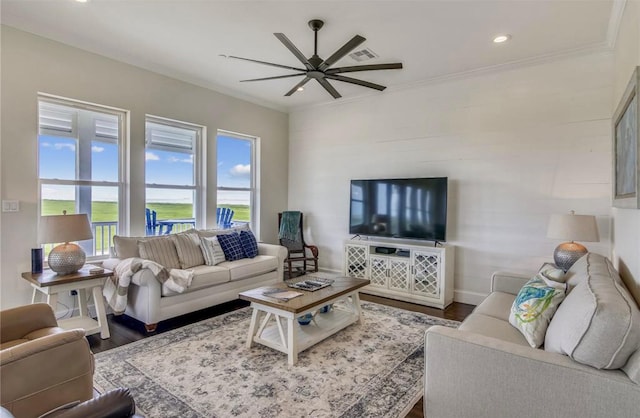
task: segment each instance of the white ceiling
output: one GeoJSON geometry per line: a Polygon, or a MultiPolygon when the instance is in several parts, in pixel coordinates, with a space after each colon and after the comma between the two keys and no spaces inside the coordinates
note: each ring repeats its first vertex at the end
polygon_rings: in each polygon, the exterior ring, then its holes
{"type": "MultiPolygon", "coordinates": [[[[233,55],[298,67],[301,63],[272,35],[282,31],[307,57],[313,54],[313,33],[306,24],[310,19],[319,18],[326,22],[319,34],[319,56],[326,58],[356,34],[368,39],[362,46],[372,49],[380,57],[364,63],[402,62],[405,69],[354,73],[347,75],[385,85],[392,89],[484,68],[611,46],[624,2],[620,0],[545,0],[389,1],[210,1],[178,0],[90,0],[85,4],[70,0],[2,0],[1,20],[4,24],[182,80],[280,109],[335,101],[314,81],[308,83],[305,90],[290,97],[282,96],[300,79],[294,78],[240,84],[241,79],[266,77],[290,73],[273,67],[224,58],[220,54],[233,55]],[[492,39],[498,33],[509,33],[514,38],[505,44],[493,44],[492,39]]],[[[336,81],[333,84],[345,99],[385,93],[336,81]]],[[[333,66],[358,65],[352,58],[345,57],[333,66]]]]}

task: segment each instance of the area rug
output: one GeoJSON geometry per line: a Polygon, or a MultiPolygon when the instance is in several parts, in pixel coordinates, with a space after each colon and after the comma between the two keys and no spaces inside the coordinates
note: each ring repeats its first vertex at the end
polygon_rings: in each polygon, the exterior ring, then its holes
{"type": "Polygon", "coordinates": [[[258,344],[249,349],[245,346],[251,314],[249,307],[97,354],[94,381],[98,390],[103,391],[118,387],[128,387],[135,398],[139,411],[148,418],[161,417],[403,417],[423,395],[424,331],[434,324],[457,328],[459,323],[373,303],[362,302],[363,324],[354,324],[301,353],[296,366],[288,366],[286,355],[258,344]]]}

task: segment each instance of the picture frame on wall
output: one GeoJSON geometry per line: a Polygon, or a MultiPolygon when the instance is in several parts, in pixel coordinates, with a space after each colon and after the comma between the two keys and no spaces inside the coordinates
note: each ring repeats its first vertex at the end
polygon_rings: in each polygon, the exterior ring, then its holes
{"type": "Polygon", "coordinates": [[[639,162],[640,140],[640,65],[634,71],[631,79],[614,114],[613,125],[613,207],[640,209],[640,179],[639,162]]]}

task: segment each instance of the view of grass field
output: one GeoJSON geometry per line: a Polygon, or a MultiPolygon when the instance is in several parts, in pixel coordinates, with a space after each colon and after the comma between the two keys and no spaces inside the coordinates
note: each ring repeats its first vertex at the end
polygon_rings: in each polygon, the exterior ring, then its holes
{"type": "MultiPolygon", "coordinates": [[[[151,210],[155,210],[157,214],[157,220],[176,219],[189,219],[193,217],[191,204],[171,203],[150,203],[146,206],[151,210]]],[[[117,202],[95,201],[92,205],[91,222],[117,222],[117,202]]],[[[95,246],[94,251],[94,255],[108,254],[108,249],[112,242],[112,237],[116,234],[115,225],[102,227],[98,226],[94,229],[95,233],[94,240],[95,246]]],[[[68,214],[75,214],[75,202],[71,200],[54,200],[44,199],[42,202],[42,216],[62,214],[65,209],[68,214]]],[[[223,205],[220,207],[227,207],[235,211],[232,221],[246,222],[250,222],[250,213],[248,205],[223,205]]],[[[187,224],[177,225],[172,232],[178,232],[192,227],[187,224]]],[[[53,247],[53,245],[45,245],[45,256],[53,247]]],[[[215,217],[215,212],[209,215],[215,217]]]]}
{"type": "MultiPolygon", "coordinates": [[[[146,206],[152,210],[156,211],[158,220],[171,219],[187,219],[192,217],[192,204],[172,203],[150,203],[146,206]]],[[[111,202],[97,201],[92,203],[92,207],[91,222],[117,222],[117,202],[111,202]]],[[[75,213],[75,202],[68,200],[42,200],[42,215],[51,215],[62,214],[64,209],[70,214],[75,213]]],[[[221,207],[227,207],[235,211],[233,221],[250,222],[249,206],[245,205],[230,205],[222,204],[221,207]]]]}

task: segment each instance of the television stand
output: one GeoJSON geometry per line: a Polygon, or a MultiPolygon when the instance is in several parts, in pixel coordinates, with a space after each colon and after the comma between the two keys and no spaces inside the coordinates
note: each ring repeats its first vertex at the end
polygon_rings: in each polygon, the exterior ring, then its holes
{"type": "Polygon", "coordinates": [[[454,246],[436,242],[432,247],[429,242],[403,241],[399,240],[381,241],[353,241],[349,240],[344,243],[345,254],[344,275],[350,277],[370,279],[370,284],[360,289],[361,292],[439,308],[443,309],[453,302],[453,282],[454,246]],[[380,252],[379,248],[384,248],[386,252],[380,252]]]}

